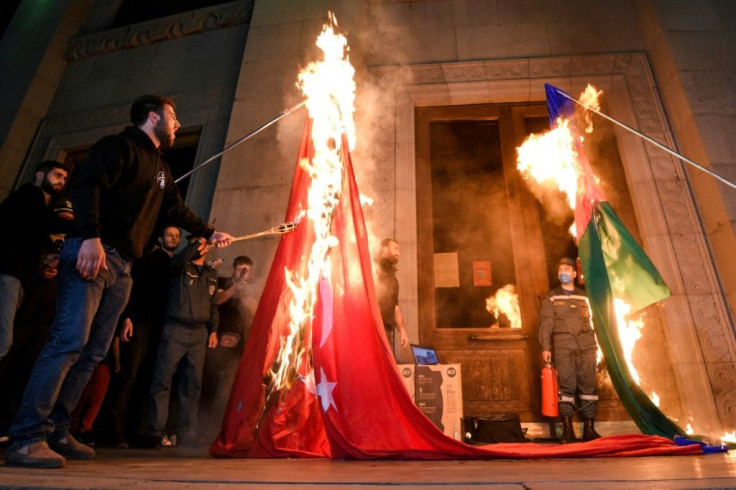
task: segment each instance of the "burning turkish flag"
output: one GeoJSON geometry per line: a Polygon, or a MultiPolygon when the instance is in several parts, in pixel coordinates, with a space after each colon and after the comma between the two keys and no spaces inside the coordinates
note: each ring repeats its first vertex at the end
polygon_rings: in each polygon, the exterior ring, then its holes
{"type": "Polygon", "coordinates": [[[699,446],[677,446],[663,437],[635,435],[610,437],[586,443],[564,445],[510,444],[471,446],[446,436],[415,406],[404,387],[386,339],[374,290],[366,231],[348,147],[345,139],[338,147],[343,170],[339,189],[333,189],[337,201],[329,217],[324,210],[309,209],[308,194],[316,176],[312,170],[314,150],[309,119],[303,134],[286,217],[290,222],[305,214],[296,231],[281,238],[238,371],[220,435],[210,448],[215,457],[299,457],[429,459],[533,458],[552,457],[677,454],[702,453],[699,446]],[[315,266],[309,256],[320,236],[313,226],[316,215],[330,223],[330,239],[322,263],[315,266]],[[314,305],[296,322],[294,304],[314,305]],[[294,287],[302,279],[306,289],[294,287]],[[301,296],[312,299],[300,302],[301,296]]]}

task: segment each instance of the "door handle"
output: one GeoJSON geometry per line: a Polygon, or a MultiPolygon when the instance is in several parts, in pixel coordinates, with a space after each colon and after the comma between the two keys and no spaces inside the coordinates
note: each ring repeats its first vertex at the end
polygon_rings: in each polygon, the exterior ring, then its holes
{"type": "Polygon", "coordinates": [[[528,334],[524,333],[520,333],[518,334],[489,335],[474,335],[469,337],[469,340],[473,342],[480,342],[495,341],[499,340],[503,341],[514,340],[525,340],[529,338],[528,334]]]}

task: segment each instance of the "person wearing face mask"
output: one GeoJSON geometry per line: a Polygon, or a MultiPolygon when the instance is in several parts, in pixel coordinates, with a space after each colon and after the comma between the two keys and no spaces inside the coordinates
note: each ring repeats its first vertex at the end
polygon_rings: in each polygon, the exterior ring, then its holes
{"type": "Polygon", "coordinates": [[[555,366],[558,372],[559,386],[559,394],[558,405],[563,429],[560,443],[577,442],[572,423],[572,418],[576,410],[576,395],[580,403],[578,409],[584,419],[583,441],[587,441],[599,438],[594,425],[598,399],[596,381],[596,355],[597,347],[588,300],[583,290],[575,287],[574,279],[577,275],[575,261],[569,258],[562,258],[558,266],[558,276],[560,284],[549,292],[542,304],[540,312],[540,321],[538,337],[542,347],[542,362],[551,364],[553,350],[555,366]]]}

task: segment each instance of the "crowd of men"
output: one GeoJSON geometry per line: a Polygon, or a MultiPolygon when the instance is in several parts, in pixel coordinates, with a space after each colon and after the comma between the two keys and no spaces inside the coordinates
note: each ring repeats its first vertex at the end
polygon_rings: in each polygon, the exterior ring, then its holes
{"type": "Polygon", "coordinates": [[[221,419],[256,305],[246,294],[246,284],[253,263],[246,255],[235,258],[232,276],[219,279],[213,263],[205,258],[211,247],[227,247],[233,238],[197,217],[184,203],[160,151],[172,146],[179,126],[172,99],[146,94],[133,101],[130,112],[131,125],[118,134],[101,138],[91,149],[87,160],[72,170],[60,162],[44,162],[37,167],[33,182],[20,187],[0,203],[0,215],[14,232],[11,239],[2,240],[0,251],[0,380],[4,389],[0,432],[9,436],[6,465],[59,469],[67,459],[94,459],[94,444],[103,442],[122,448],[132,444],[149,447],[171,445],[174,434],[182,445],[210,443],[213,429],[205,434],[198,420],[199,413],[216,427],[221,419]],[[181,228],[188,232],[186,246],[180,246],[181,228]],[[109,434],[108,440],[100,440],[100,434],[109,434]]]}

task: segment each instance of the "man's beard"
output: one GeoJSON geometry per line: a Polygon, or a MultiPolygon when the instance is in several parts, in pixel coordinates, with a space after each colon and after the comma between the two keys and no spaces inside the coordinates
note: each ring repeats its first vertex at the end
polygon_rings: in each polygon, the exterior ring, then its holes
{"type": "Polygon", "coordinates": [[[164,123],[163,116],[159,121],[153,129],[155,135],[159,141],[161,149],[166,149],[172,147],[175,139],[175,136],[173,132],[169,133],[164,123]]]}
{"type": "Polygon", "coordinates": [[[392,256],[387,256],[382,259],[387,265],[394,266],[394,267],[398,264],[398,260],[396,257],[392,256]]]}
{"type": "Polygon", "coordinates": [[[164,241],[162,239],[161,243],[164,250],[170,252],[175,252],[178,247],[178,245],[173,246],[169,245],[164,241]]]}
{"type": "Polygon", "coordinates": [[[45,175],[41,184],[41,189],[48,194],[54,197],[58,196],[60,194],[63,187],[60,185],[58,189],[49,181],[47,176],[45,175]]]}

